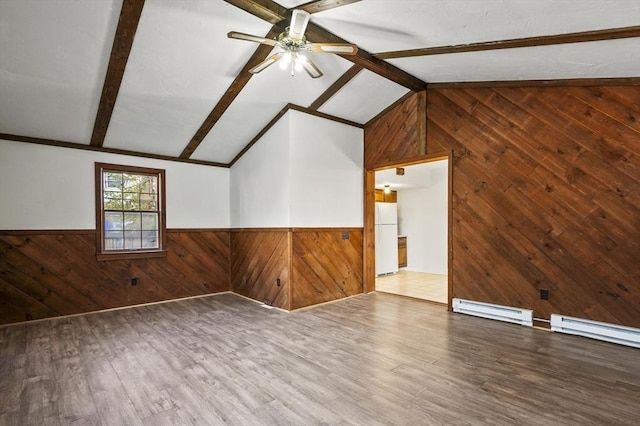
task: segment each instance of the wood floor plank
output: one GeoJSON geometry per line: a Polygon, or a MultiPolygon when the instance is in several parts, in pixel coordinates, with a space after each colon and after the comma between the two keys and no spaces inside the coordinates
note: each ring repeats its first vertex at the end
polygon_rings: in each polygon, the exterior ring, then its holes
{"type": "Polygon", "coordinates": [[[447,312],[446,307],[423,301],[376,292],[290,313],[268,309],[232,293],[0,328],[0,402],[0,424],[162,425],[166,424],[251,425],[348,425],[485,424],[570,425],[637,424],[640,419],[640,353],[637,349],[447,312]]]}

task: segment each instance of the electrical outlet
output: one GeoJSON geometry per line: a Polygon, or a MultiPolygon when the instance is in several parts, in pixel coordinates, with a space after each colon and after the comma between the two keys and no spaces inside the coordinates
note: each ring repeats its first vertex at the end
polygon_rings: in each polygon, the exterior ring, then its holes
{"type": "Polygon", "coordinates": [[[136,286],[138,282],[138,281],[137,277],[132,277],[131,280],[131,284],[132,286],[136,286]]]}
{"type": "Polygon", "coordinates": [[[545,300],[549,300],[549,290],[547,289],[540,289],[540,299],[545,300]]]}
{"type": "Polygon", "coordinates": [[[276,281],[276,285],[279,287],[281,285],[281,281],[280,278],[277,278],[276,281]]]}

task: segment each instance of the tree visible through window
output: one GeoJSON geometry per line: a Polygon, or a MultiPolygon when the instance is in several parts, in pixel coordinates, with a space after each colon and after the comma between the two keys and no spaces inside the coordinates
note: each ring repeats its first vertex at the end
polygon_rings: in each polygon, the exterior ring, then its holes
{"type": "Polygon", "coordinates": [[[103,260],[119,254],[116,258],[142,257],[164,252],[164,170],[96,163],[97,203],[99,238],[98,256],[103,260]]]}

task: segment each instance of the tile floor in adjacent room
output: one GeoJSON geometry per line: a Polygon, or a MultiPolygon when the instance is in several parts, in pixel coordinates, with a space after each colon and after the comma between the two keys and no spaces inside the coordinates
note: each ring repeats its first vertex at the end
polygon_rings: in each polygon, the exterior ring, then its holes
{"type": "Polygon", "coordinates": [[[395,294],[436,302],[446,304],[448,293],[448,276],[435,274],[400,270],[398,273],[381,276],[376,278],[376,291],[395,294]]]}

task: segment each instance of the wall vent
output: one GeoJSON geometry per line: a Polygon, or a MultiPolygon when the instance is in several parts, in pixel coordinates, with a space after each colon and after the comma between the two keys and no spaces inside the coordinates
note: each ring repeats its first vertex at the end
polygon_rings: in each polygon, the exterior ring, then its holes
{"type": "Polygon", "coordinates": [[[559,332],[587,337],[633,347],[640,348],[640,329],[583,319],[556,314],[551,314],[551,329],[555,332],[559,332]]]}
{"type": "Polygon", "coordinates": [[[527,326],[533,326],[533,314],[532,310],[511,307],[491,304],[455,298],[453,300],[453,312],[462,313],[475,316],[491,319],[514,323],[527,326]]]}

